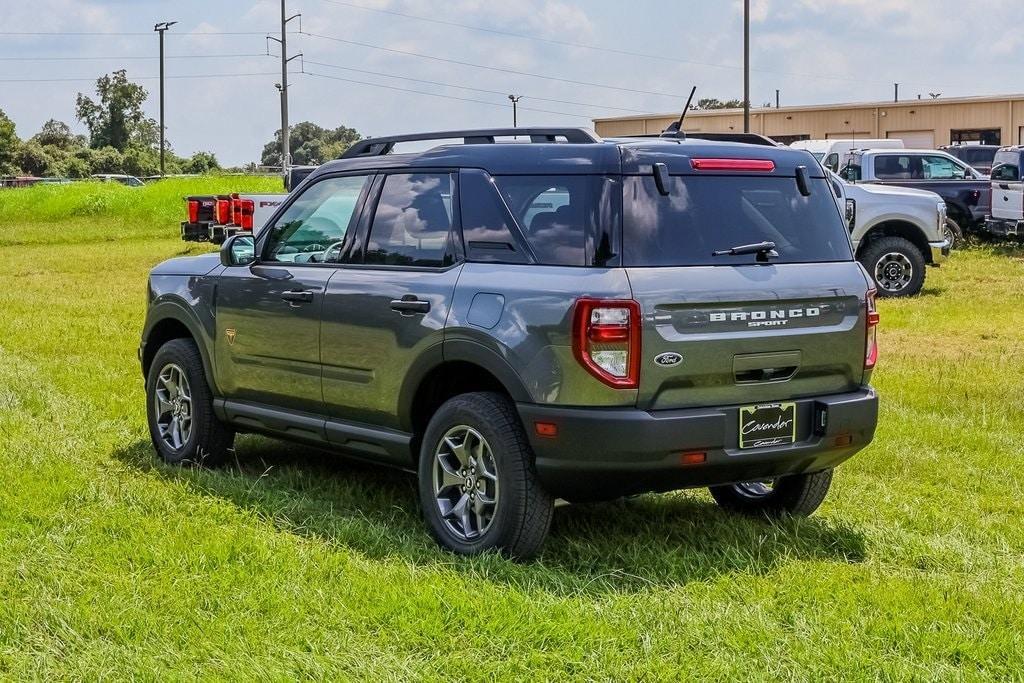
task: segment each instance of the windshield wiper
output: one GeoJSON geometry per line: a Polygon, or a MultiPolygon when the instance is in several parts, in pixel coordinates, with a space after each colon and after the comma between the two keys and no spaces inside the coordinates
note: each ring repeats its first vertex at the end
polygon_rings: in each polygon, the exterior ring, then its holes
{"type": "Polygon", "coordinates": [[[757,262],[767,262],[769,258],[778,258],[779,254],[775,251],[776,243],[772,241],[762,241],[762,242],[736,246],[725,250],[721,250],[712,252],[712,256],[733,256],[751,254],[757,254],[757,262]]]}

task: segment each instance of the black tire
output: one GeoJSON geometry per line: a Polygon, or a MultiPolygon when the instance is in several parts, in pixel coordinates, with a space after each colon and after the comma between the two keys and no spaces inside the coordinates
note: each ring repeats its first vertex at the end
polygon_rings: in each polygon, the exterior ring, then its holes
{"type": "Polygon", "coordinates": [[[771,488],[764,487],[758,482],[709,487],[709,491],[720,507],[731,511],[754,516],[778,517],[787,514],[797,516],[809,516],[819,507],[829,490],[833,475],[833,469],[828,469],[820,472],[787,476],[775,479],[771,488]]]}
{"type": "Polygon", "coordinates": [[[959,225],[954,219],[947,217],[945,222],[944,235],[950,242],[950,250],[951,250],[961,245],[964,238],[963,233],[959,225]]]}
{"type": "Polygon", "coordinates": [[[148,373],[146,385],[147,403],[147,420],[152,441],[160,458],[170,464],[185,464],[214,467],[223,464],[229,456],[234,441],[234,431],[218,420],[213,411],[213,398],[211,390],[207,382],[200,352],[192,339],[173,339],[165,344],[157,351],[148,373]],[[171,366],[179,368],[187,380],[191,401],[191,426],[187,436],[178,447],[168,444],[161,432],[157,410],[157,384],[162,373],[171,366]]]}
{"type": "Polygon", "coordinates": [[[549,531],[553,514],[554,500],[538,481],[534,466],[534,456],[523,427],[511,401],[501,394],[486,392],[461,394],[445,402],[431,418],[422,441],[418,467],[418,487],[423,515],[431,534],[442,547],[458,554],[473,555],[494,549],[507,557],[523,560],[533,557],[540,549],[549,531]],[[479,454],[485,446],[494,467],[495,502],[487,526],[474,537],[471,529],[463,535],[449,525],[459,526],[459,520],[446,521],[442,511],[442,491],[455,499],[476,491],[475,485],[459,490],[455,485],[437,491],[440,474],[437,461],[444,437],[465,427],[474,430],[484,440],[479,454]]]}
{"type": "Polygon", "coordinates": [[[916,295],[921,291],[925,281],[925,259],[918,247],[903,237],[884,237],[868,244],[858,258],[875,283],[878,297],[904,297],[916,295]]]}

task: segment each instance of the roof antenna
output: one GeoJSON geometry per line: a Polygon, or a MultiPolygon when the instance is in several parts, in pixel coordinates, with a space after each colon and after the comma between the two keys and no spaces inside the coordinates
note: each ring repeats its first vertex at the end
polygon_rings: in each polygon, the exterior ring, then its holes
{"type": "Polygon", "coordinates": [[[670,124],[662,133],[660,137],[664,137],[685,139],[685,133],[682,129],[682,125],[696,90],[696,86],[693,86],[685,105],[678,120],[670,124]]]}

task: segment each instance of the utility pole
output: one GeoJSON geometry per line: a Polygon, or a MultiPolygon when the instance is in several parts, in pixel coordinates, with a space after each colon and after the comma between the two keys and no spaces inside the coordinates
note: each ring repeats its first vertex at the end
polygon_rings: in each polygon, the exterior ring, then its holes
{"type": "Polygon", "coordinates": [[[750,70],[749,59],[750,54],[749,46],[750,0],[744,0],[744,114],[743,118],[744,122],[744,133],[750,133],[750,98],[749,91],[750,83],[749,74],[750,70]]]}
{"type": "Polygon", "coordinates": [[[894,83],[894,102],[898,102],[899,83],[894,83]]]}
{"type": "Polygon", "coordinates": [[[293,58],[302,57],[302,52],[289,58],[287,52],[287,24],[294,19],[301,17],[301,12],[287,17],[286,0],[281,0],[281,27],[280,38],[267,35],[267,40],[273,40],[279,43],[281,47],[281,66],[282,72],[281,83],[276,85],[280,91],[281,107],[281,145],[282,175],[287,179],[287,169],[290,162],[290,150],[288,112],[288,64],[293,58]]]}
{"type": "Polygon", "coordinates": [[[522,100],[522,95],[517,96],[509,93],[508,98],[512,103],[513,109],[513,127],[517,127],[517,105],[521,98],[522,100]]]}
{"type": "Polygon", "coordinates": [[[176,21],[162,22],[155,24],[154,29],[159,35],[159,95],[160,139],[160,174],[162,178],[165,174],[165,108],[164,104],[165,100],[165,80],[164,57],[164,32],[178,22],[176,21]]]}

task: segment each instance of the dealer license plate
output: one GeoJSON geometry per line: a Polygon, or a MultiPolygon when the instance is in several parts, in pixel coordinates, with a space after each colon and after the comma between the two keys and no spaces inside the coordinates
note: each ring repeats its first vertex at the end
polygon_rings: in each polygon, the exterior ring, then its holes
{"type": "Polygon", "coordinates": [[[739,448],[744,449],[760,448],[790,444],[796,440],[796,404],[791,402],[747,406],[739,408],[739,448]]]}

